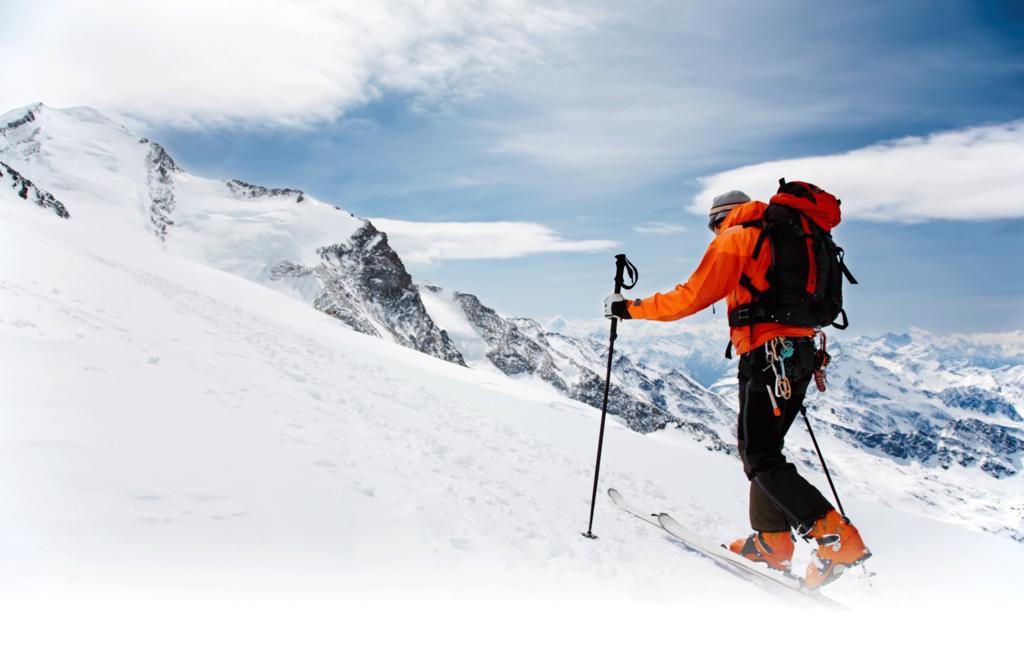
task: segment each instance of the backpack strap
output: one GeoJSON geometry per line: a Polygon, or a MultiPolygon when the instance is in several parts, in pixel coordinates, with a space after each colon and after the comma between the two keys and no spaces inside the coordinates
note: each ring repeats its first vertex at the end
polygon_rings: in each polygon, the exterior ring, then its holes
{"type": "Polygon", "coordinates": [[[752,281],[746,273],[742,273],[738,283],[750,292],[752,296],[755,300],[761,296],[763,292],[755,287],[752,282],[752,281]]]}
{"type": "Polygon", "coordinates": [[[735,308],[729,312],[728,319],[730,327],[737,327],[749,325],[752,327],[754,323],[769,319],[764,318],[766,314],[762,306],[757,303],[763,293],[765,292],[755,287],[747,273],[742,273],[738,283],[750,292],[752,297],[751,302],[735,308]]]}
{"type": "Polygon", "coordinates": [[[768,234],[768,229],[762,220],[759,220],[743,223],[742,227],[756,227],[762,229],[757,239],[753,249],[751,258],[756,259],[758,258],[764,242],[768,234]]]}
{"type": "Polygon", "coordinates": [[[848,268],[845,264],[844,256],[844,252],[840,247],[839,252],[839,262],[840,268],[844,275],[847,279],[849,283],[853,285],[858,284],[857,280],[852,274],[848,268]]]}

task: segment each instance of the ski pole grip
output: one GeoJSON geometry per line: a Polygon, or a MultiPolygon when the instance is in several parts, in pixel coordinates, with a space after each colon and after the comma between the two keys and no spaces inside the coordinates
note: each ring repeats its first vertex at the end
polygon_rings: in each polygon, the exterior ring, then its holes
{"type": "Polygon", "coordinates": [[[614,280],[615,282],[614,292],[617,294],[621,292],[624,282],[624,273],[627,261],[625,254],[619,254],[615,256],[616,262],[616,271],[614,280]]]}

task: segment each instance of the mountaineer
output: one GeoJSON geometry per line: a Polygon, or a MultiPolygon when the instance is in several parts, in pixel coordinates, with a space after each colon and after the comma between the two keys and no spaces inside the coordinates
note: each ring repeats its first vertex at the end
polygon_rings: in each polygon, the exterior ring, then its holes
{"type": "Polygon", "coordinates": [[[739,355],[738,375],[739,387],[738,449],[750,486],[749,516],[753,534],[732,542],[729,550],[788,574],[794,549],[793,529],[804,539],[818,542],[804,578],[806,588],[818,588],[871,556],[858,531],[783,455],[784,436],[800,411],[812,376],[820,370],[819,388],[823,390],[827,353],[814,347],[821,326],[847,327],[848,321],[842,307],[842,277],[855,282],[829,232],[840,222],[839,200],[810,183],[780,181],[780,187],[768,204],[753,200],[741,191],[730,191],[714,198],[707,223],[715,236],[691,278],[668,292],[629,302],[616,292],[605,299],[605,316],[610,318],[672,321],[689,316],[725,298],[729,312],[730,343],[725,356],[729,357],[733,346],[739,355]]]}

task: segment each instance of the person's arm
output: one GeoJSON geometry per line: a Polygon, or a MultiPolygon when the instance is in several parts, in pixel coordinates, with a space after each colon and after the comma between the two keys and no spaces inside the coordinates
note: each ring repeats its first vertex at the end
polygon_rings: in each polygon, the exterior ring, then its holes
{"type": "Polygon", "coordinates": [[[685,283],[677,285],[674,290],[666,293],[659,293],[638,302],[629,302],[628,311],[631,318],[664,321],[672,321],[694,314],[727,296],[737,285],[743,270],[744,257],[737,244],[742,231],[729,231],[715,238],[709,246],[699,266],[685,283]]]}

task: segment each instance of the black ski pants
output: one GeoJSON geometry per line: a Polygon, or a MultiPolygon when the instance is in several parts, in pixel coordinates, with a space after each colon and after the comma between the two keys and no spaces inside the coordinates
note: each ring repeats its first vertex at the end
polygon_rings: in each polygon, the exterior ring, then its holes
{"type": "Polygon", "coordinates": [[[775,416],[768,390],[774,383],[775,375],[769,366],[764,347],[760,346],[740,357],[738,370],[739,390],[738,448],[745,472],[750,482],[750,523],[754,530],[765,532],[787,531],[791,528],[806,528],[833,508],[820,491],[801,476],[794,465],[786,460],[783,451],[785,436],[800,410],[815,367],[815,347],[810,338],[790,338],[794,345],[794,355],[785,362],[785,371],[791,382],[792,392],[790,399],[775,398],[782,416],[775,416]]]}

